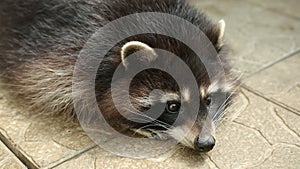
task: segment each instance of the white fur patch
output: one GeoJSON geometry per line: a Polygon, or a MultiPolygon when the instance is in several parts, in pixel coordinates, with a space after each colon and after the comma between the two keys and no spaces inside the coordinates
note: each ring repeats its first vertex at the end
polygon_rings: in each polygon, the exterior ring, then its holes
{"type": "Polygon", "coordinates": [[[203,99],[206,95],[206,92],[204,87],[200,87],[200,95],[203,99]]]}
{"type": "Polygon", "coordinates": [[[189,102],[190,100],[191,94],[189,89],[185,88],[183,88],[182,93],[183,100],[186,102],[189,102]]]}
{"type": "Polygon", "coordinates": [[[143,106],[149,106],[153,104],[154,104],[155,101],[160,101],[161,103],[165,103],[169,101],[180,101],[180,98],[178,94],[174,93],[153,93],[155,94],[150,94],[150,96],[148,97],[143,97],[133,98],[138,101],[138,103],[142,105],[143,106]]]}
{"type": "Polygon", "coordinates": [[[207,95],[220,91],[221,92],[228,92],[232,91],[232,90],[234,87],[234,85],[226,83],[220,84],[218,83],[220,82],[214,82],[207,88],[206,92],[206,96],[207,95]]]}
{"type": "Polygon", "coordinates": [[[225,31],[225,25],[226,25],[224,20],[223,19],[219,21],[218,24],[220,31],[219,37],[218,40],[220,46],[222,46],[222,42],[224,37],[225,31]]]}
{"type": "Polygon", "coordinates": [[[225,31],[225,27],[226,25],[224,19],[221,19],[218,23],[220,30],[219,41],[222,41],[224,37],[225,31]]]}
{"type": "Polygon", "coordinates": [[[174,93],[166,93],[161,97],[160,101],[164,103],[165,102],[175,100],[176,101],[180,101],[180,98],[178,94],[174,93]]]}
{"type": "Polygon", "coordinates": [[[218,83],[219,82],[214,82],[207,88],[206,93],[209,94],[214,93],[220,91],[221,87],[218,83]]]}
{"type": "Polygon", "coordinates": [[[127,69],[128,65],[128,61],[127,63],[125,59],[127,56],[127,54],[126,54],[128,50],[135,49],[138,51],[139,50],[143,50],[147,51],[148,54],[149,52],[149,56],[144,57],[140,60],[145,60],[146,62],[150,62],[156,59],[157,57],[157,55],[153,48],[152,48],[146,44],[138,41],[129,41],[131,42],[127,42],[121,49],[121,59],[123,64],[127,69]]]}
{"type": "Polygon", "coordinates": [[[139,97],[135,99],[137,100],[140,105],[141,103],[141,105],[146,107],[152,105],[153,103],[153,98],[145,97],[139,97]]]}

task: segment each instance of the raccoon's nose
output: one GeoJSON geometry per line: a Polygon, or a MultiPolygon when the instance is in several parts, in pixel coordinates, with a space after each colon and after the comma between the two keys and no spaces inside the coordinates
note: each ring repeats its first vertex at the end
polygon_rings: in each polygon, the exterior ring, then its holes
{"type": "Polygon", "coordinates": [[[215,138],[212,136],[211,136],[207,139],[200,139],[199,136],[195,138],[194,143],[195,150],[201,152],[207,152],[213,149],[213,148],[215,144],[215,138]]]}

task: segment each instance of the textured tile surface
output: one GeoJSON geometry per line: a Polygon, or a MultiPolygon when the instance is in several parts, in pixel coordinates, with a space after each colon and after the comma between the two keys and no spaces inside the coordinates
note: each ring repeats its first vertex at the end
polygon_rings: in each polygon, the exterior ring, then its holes
{"type": "Polygon", "coordinates": [[[246,80],[245,84],[260,93],[264,96],[278,101],[299,111],[298,114],[300,114],[300,70],[299,72],[300,66],[300,54],[297,54],[261,72],[246,80]]]}
{"type": "MultiPolygon", "coordinates": [[[[300,23],[298,19],[292,18],[277,12],[271,10],[267,10],[265,7],[244,1],[236,0],[219,0],[199,1],[195,0],[191,2],[207,13],[217,21],[221,19],[224,19],[226,23],[226,35],[225,39],[232,48],[233,61],[236,68],[246,76],[253,73],[270,64],[300,49],[300,23]]],[[[295,4],[288,1],[281,1],[285,4],[285,8],[295,8],[295,4]]],[[[272,6],[272,3],[268,4],[272,6]]]]}
{"type": "Polygon", "coordinates": [[[264,7],[269,10],[271,10],[275,12],[284,14],[288,16],[294,17],[298,19],[300,19],[300,14],[299,7],[300,5],[298,0],[289,0],[285,1],[279,0],[247,0],[248,2],[260,5],[264,7]]]}
{"type": "Polygon", "coordinates": [[[5,137],[5,140],[11,141],[12,148],[19,152],[20,150],[25,156],[21,158],[26,158],[33,162],[35,166],[44,166],[49,164],[71,154],[73,154],[82,149],[92,144],[93,144],[88,137],[87,137],[79,126],[71,122],[67,122],[59,118],[55,118],[43,116],[30,116],[25,112],[9,107],[4,97],[0,101],[0,134],[5,137]]]}
{"type": "Polygon", "coordinates": [[[211,163],[207,157],[203,157],[199,156],[188,150],[179,150],[176,154],[164,161],[158,161],[154,159],[152,160],[144,160],[125,158],[113,156],[105,152],[99,148],[98,148],[86,153],[79,157],[65,163],[57,167],[62,169],[65,168],[83,168],[81,169],[88,168],[109,168],[132,169],[140,169],[157,168],[161,169],[168,168],[166,169],[177,168],[197,168],[202,167],[200,168],[207,169],[213,167],[213,163],[211,163]]]}
{"type": "Polygon", "coordinates": [[[299,125],[300,116],[288,111],[273,104],[247,91],[243,90],[242,97],[239,98],[242,102],[244,106],[240,114],[233,119],[224,122],[222,126],[218,129],[218,143],[216,147],[210,155],[212,160],[221,168],[248,168],[252,167],[257,168],[277,168],[280,163],[280,166],[288,165],[292,168],[300,165],[299,158],[296,154],[299,153],[300,138],[299,125]],[[280,148],[290,152],[285,155],[284,152],[280,152],[280,148]],[[271,161],[275,160],[278,159],[277,164],[271,165],[271,161]],[[280,160],[279,154],[284,155],[284,157],[280,160]]]}

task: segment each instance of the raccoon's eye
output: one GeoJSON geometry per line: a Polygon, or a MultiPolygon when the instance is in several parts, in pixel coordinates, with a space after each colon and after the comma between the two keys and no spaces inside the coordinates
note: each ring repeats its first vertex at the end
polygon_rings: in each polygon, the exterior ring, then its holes
{"type": "Polygon", "coordinates": [[[207,96],[204,100],[207,106],[209,106],[210,105],[212,100],[211,96],[207,96]]]}
{"type": "Polygon", "coordinates": [[[180,109],[180,105],[181,107],[180,103],[176,102],[168,102],[167,105],[167,111],[171,113],[177,113],[180,109]]]}

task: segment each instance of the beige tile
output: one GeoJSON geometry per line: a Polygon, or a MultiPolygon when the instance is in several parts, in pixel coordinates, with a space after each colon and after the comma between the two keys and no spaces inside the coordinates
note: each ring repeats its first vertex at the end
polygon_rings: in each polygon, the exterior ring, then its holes
{"type": "Polygon", "coordinates": [[[282,143],[300,146],[300,138],[299,127],[298,123],[293,123],[300,120],[300,116],[293,113],[287,110],[277,106],[251,93],[247,92],[246,93],[250,103],[246,110],[237,117],[234,121],[238,123],[248,127],[256,130],[260,132],[263,137],[272,145],[282,143]]]}
{"type": "Polygon", "coordinates": [[[3,169],[26,169],[27,167],[12,153],[0,140],[0,168],[3,169]]]}
{"type": "Polygon", "coordinates": [[[284,1],[280,0],[247,0],[248,2],[260,5],[264,7],[268,10],[271,10],[275,12],[286,14],[286,15],[300,19],[300,11],[299,9],[300,5],[299,0],[288,0],[284,1]]]}
{"type": "Polygon", "coordinates": [[[263,161],[266,156],[266,152],[271,151],[272,147],[268,143],[257,131],[249,128],[242,125],[231,122],[226,122],[223,126],[219,128],[217,136],[217,144],[213,151],[209,153],[211,158],[217,166],[222,169],[241,168],[247,168],[251,166],[259,163],[263,161]]]}
{"type": "Polygon", "coordinates": [[[72,122],[67,122],[61,118],[50,117],[42,116],[29,116],[28,113],[14,108],[9,107],[7,101],[3,97],[0,101],[0,132],[14,149],[22,154],[22,158],[25,158],[35,164],[32,166],[44,166],[54,162],[66,156],[71,156],[69,155],[75,154],[82,149],[93,144],[78,125],[72,122]]]}
{"type": "MultiPolygon", "coordinates": [[[[300,24],[299,20],[273,11],[267,10],[263,7],[245,1],[235,0],[210,0],[198,1],[194,0],[193,3],[205,12],[216,21],[220,19],[225,19],[226,25],[226,33],[225,38],[232,49],[232,57],[235,68],[243,72],[245,76],[257,71],[269,64],[286,56],[295,51],[300,49],[300,24]]],[[[286,6],[293,6],[294,5],[282,1],[282,3],[286,3],[286,6]]]]}
{"type": "MultiPolygon", "coordinates": [[[[267,158],[263,163],[259,165],[259,167],[260,168],[263,169],[268,169],[272,168],[276,169],[284,168],[288,169],[299,168],[300,164],[300,148],[296,146],[287,145],[281,144],[274,146],[274,150],[272,151],[272,155],[267,158]]],[[[254,169],[258,168],[258,167],[257,167],[256,166],[252,168],[254,169]]]]}
{"type": "Polygon", "coordinates": [[[277,64],[276,64],[269,68],[261,72],[246,80],[245,84],[254,90],[259,92],[263,95],[267,97],[281,102],[300,111],[300,70],[299,72],[300,64],[300,53],[294,56],[277,64]]]}
{"type": "Polygon", "coordinates": [[[300,131],[299,118],[299,114],[288,112],[290,113],[285,113],[280,110],[282,109],[275,108],[274,111],[278,117],[279,119],[277,120],[282,120],[283,123],[294,133],[298,134],[299,137],[300,135],[300,131]]]}
{"type": "Polygon", "coordinates": [[[67,168],[74,168],[74,167],[83,169],[88,168],[108,168],[114,169],[112,168],[129,169],[145,169],[152,168],[159,169],[157,168],[166,169],[170,169],[177,168],[181,169],[190,168],[199,168],[207,169],[212,168],[213,164],[208,159],[197,154],[189,150],[185,149],[181,149],[170,158],[164,161],[157,160],[153,159],[152,160],[138,159],[134,159],[114,156],[111,154],[106,152],[99,148],[95,148],[94,150],[87,152],[76,158],[63,164],[56,167],[60,169],[67,168]]]}
{"type": "Polygon", "coordinates": [[[299,159],[294,153],[298,153],[300,142],[299,123],[300,117],[265,100],[249,92],[243,90],[243,97],[238,98],[246,100],[240,105],[244,108],[235,119],[225,121],[217,130],[217,144],[214,150],[209,155],[216,165],[223,169],[238,168],[248,168],[252,167],[261,168],[261,167],[268,168],[272,168],[277,165],[271,165],[270,162],[265,162],[274,159],[278,159],[277,163],[283,166],[294,166],[292,168],[297,166],[295,162],[299,159]],[[280,148],[291,152],[289,153],[279,153],[280,148]],[[283,156],[280,160],[279,154],[283,156]],[[283,160],[289,158],[289,160],[283,160]]]}
{"type": "Polygon", "coordinates": [[[244,116],[246,112],[250,111],[252,107],[258,106],[253,104],[251,100],[257,98],[250,96],[250,94],[242,90],[240,94],[235,100],[235,102],[229,110],[222,124],[217,128],[216,137],[216,146],[213,151],[208,154],[212,160],[218,167],[223,169],[240,168],[248,168],[248,167],[259,163],[263,161],[266,156],[266,152],[273,150],[271,146],[268,142],[256,129],[250,128],[241,124],[235,121],[241,116],[244,116]]]}

